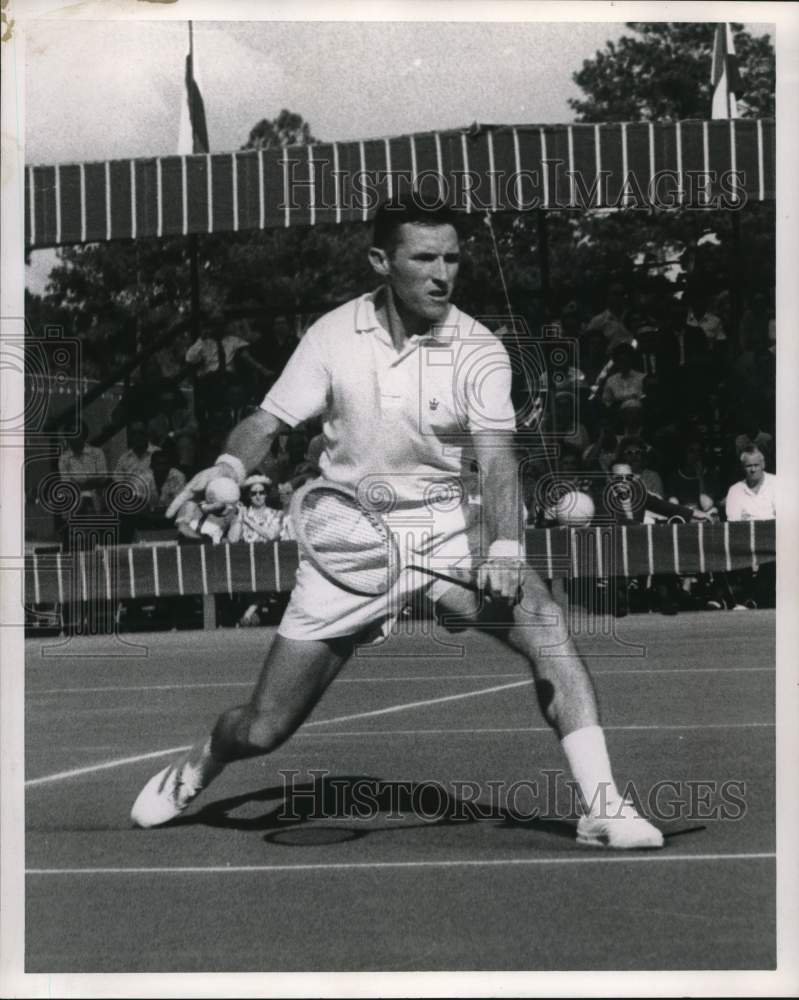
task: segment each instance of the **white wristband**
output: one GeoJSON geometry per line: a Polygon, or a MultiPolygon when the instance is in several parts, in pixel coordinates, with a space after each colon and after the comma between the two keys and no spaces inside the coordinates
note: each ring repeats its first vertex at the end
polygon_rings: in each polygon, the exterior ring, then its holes
{"type": "Polygon", "coordinates": [[[236,480],[239,486],[244,481],[247,475],[247,471],[241,460],[236,456],[227,453],[219,456],[215,461],[215,465],[224,464],[231,468],[235,475],[236,480]]]}
{"type": "Polygon", "coordinates": [[[525,560],[525,548],[522,542],[512,540],[498,539],[491,543],[488,554],[489,559],[495,559],[495,558],[525,560]]]}

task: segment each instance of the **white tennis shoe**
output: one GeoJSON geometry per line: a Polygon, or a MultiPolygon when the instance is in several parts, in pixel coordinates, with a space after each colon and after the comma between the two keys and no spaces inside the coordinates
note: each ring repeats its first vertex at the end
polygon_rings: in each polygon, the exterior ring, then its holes
{"type": "Polygon", "coordinates": [[[131,820],[138,827],[147,828],[162,825],[176,818],[185,810],[201,791],[207,782],[203,781],[199,770],[185,759],[169,765],[151,778],[140,792],[131,809],[131,820]]]}
{"type": "Polygon", "coordinates": [[[623,850],[638,849],[655,849],[662,848],[664,844],[663,834],[656,827],[638,813],[631,802],[625,800],[616,806],[612,805],[607,806],[604,814],[599,816],[585,815],[580,818],[577,829],[577,842],[585,846],[606,847],[623,850]]]}

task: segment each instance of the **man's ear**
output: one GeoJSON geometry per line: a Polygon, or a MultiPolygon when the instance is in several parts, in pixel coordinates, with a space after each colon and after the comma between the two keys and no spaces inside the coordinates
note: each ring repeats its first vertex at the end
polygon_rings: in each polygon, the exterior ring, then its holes
{"type": "Polygon", "coordinates": [[[374,246],[369,249],[368,257],[373,270],[382,277],[388,276],[390,269],[390,262],[388,254],[384,249],[374,246]]]}

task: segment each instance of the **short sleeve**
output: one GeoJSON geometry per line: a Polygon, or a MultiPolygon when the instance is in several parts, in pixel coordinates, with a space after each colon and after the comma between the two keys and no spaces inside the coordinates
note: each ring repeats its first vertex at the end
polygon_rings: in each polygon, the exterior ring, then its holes
{"type": "Polygon", "coordinates": [[[742,520],[742,506],[739,499],[739,491],[733,485],[728,491],[725,503],[725,508],[726,516],[728,521],[738,521],[742,520]]]}
{"type": "Polygon", "coordinates": [[[511,395],[512,373],[510,360],[505,348],[498,339],[489,334],[491,340],[466,350],[465,355],[459,363],[463,365],[465,378],[464,388],[466,413],[470,432],[511,431],[516,429],[515,412],[511,395]]]}
{"type": "Polygon", "coordinates": [[[330,385],[330,371],[324,360],[318,331],[312,327],[301,340],[278,379],[269,391],[261,405],[262,409],[274,415],[291,427],[323,414],[327,407],[330,385]]]}

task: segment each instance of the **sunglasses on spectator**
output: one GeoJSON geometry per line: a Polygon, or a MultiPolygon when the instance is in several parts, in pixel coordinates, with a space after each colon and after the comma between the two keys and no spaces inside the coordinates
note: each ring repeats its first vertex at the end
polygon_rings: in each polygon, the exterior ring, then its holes
{"type": "Polygon", "coordinates": [[[624,454],[629,455],[639,455],[643,453],[642,449],[634,448],[625,449],[624,454]]]}
{"type": "Polygon", "coordinates": [[[260,495],[265,495],[266,491],[263,489],[250,489],[250,494],[251,496],[260,495]]]}

